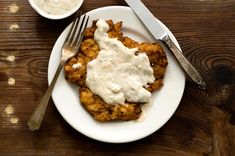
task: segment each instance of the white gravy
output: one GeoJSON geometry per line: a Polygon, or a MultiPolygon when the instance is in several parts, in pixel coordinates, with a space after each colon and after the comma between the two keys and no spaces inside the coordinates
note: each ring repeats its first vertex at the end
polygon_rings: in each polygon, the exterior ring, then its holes
{"type": "Polygon", "coordinates": [[[78,4],[80,0],[34,0],[35,2],[38,6],[40,8],[49,14],[56,15],[60,15],[65,13],[69,11],[74,8],[78,4]]]}
{"type": "Polygon", "coordinates": [[[83,65],[80,63],[75,63],[77,64],[73,64],[72,67],[73,69],[77,69],[81,67],[83,65]]]}
{"type": "Polygon", "coordinates": [[[136,48],[130,49],[126,47],[119,41],[115,38],[109,38],[107,32],[109,29],[109,25],[103,19],[99,19],[97,23],[97,28],[95,32],[94,37],[95,41],[99,44],[100,50],[97,58],[89,62],[87,66],[87,70],[86,85],[90,88],[92,92],[100,96],[106,103],[111,104],[124,104],[125,100],[132,102],[149,102],[151,98],[151,93],[144,88],[148,83],[153,83],[155,79],[153,73],[153,69],[151,68],[148,56],[144,53],[140,53],[136,54],[139,50],[136,48]]]}

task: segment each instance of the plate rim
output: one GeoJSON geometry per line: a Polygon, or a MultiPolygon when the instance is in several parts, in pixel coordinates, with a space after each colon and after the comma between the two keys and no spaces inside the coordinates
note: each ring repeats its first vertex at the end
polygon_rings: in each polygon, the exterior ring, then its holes
{"type": "MultiPolygon", "coordinates": [[[[65,121],[78,132],[88,137],[98,141],[109,143],[124,143],[136,141],[146,137],[152,134],[157,131],[165,125],[173,115],[177,109],[180,103],[184,93],[185,89],[186,78],[184,74],[184,76],[182,89],[182,93],[177,104],[177,106],[175,109],[164,123],[159,126],[159,127],[148,134],[140,137],[136,137],[135,139],[126,140],[122,141],[117,141],[105,139],[99,139],[95,137],[88,135],[82,131],[78,130],[74,125],[70,123],[60,110],[57,105],[54,99],[54,96],[52,96],[52,98],[56,108],[65,121]]],[[[61,33],[57,39],[53,47],[52,51],[50,55],[48,66],[48,81],[49,85],[52,79],[52,76],[50,76],[50,70],[51,60],[53,53],[52,53],[54,49],[58,43],[59,40],[61,40],[61,37],[64,32],[70,25],[70,23],[61,33]]],[[[108,6],[97,8],[86,13],[91,13],[99,11],[104,11],[107,9],[113,9],[111,8],[120,9],[126,9],[130,11],[132,9],[129,7],[125,6],[121,6],[115,5],[117,6],[108,6]]],[[[176,42],[176,46],[180,49],[179,43],[177,41],[174,35],[173,34],[160,20],[156,19],[165,30],[168,34],[169,33],[170,37],[174,37],[172,39],[175,44],[176,42]]]]}

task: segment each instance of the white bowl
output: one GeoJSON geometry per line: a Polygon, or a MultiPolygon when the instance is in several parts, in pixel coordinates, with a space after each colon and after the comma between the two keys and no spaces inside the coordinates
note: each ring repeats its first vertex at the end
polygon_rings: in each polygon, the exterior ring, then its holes
{"type": "Polygon", "coordinates": [[[80,8],[83,3],[84,0],[80,0],[77,4],[77,5],[72,8],[72,9],[68,11],[63,14],[58,14],[60,15],[56,14],[58,15],[49,14],[38,6],[35,2],[35,0],[28,0],[32,8],[38,13],[42,16],[49,19],[57,20],[62,19],[68,17],[74,13],[80,8]]]}

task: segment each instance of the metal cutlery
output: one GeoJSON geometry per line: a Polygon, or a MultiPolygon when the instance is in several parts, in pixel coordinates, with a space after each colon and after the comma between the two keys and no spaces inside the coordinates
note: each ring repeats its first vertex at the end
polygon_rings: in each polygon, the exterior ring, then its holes
{"type": "Polygon", "coordinates": [[[197,84],[199,88],[204,89],[206,88],[206,84],[202,78],[199,73],[187,59],[177,47],[173,42],[169,36],[159,23],[156,20],[156,18],[147,8],[141,1],[142,0],[125,0],[127,4],[131,7],[135,14],[136,14],[146,27],[156,40],[157,40],[164,43],[170,50],[173,54],[180,65],[189,77],[190,78],[197,84]]]}
{"type": "Polygon", "coordinates": [[[32,114],[28,121],[28,125],[32,131],[37,130],[39,129],[45,114],[46,109],[51,95],[54,87],[62,69],[67,60],[74,56],[78,51],[82,41],[84,35],[84,31],[88,23],[89,17],[90,16],[86,16],[86,13],[83,17],[81,11],[78,11],[73,22],[68,34],[61,50],[61,59],[55,74],[52,81],[41,100],[41,101],[32,114]]]}

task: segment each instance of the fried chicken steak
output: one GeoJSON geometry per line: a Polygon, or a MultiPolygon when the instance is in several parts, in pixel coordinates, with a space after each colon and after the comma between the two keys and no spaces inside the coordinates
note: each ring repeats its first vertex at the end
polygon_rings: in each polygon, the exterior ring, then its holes
{"type": "MultiPolygon", "coordinates": [[[[96,120],[104,122],[114,120],[135,120],[139,118],[142,111],[140,106],[144,103],[130,102],[126,101],[125,104],[109,104],[105,103],[101,97],[95,94],[87,87],[86,82],[86,69],[88,63],[92,60],[96,58],[99,52],[99,46],[94,39],[94,33],[96,29],[96,22],[98,21],[94,21],[91,27],[86,28],[84,37],[81,45],[80,50],[77,55],[70,59],[65,66],[65,73],[67,81],[74,83],[79,86],[79,95],[81,103],[84,107],[96,120]],[[74,65],[79,63],[82,66],[78,68],[74,68],[74,65]]],[[[146,53],[149,59],[152,68],[154,73],[155,81],[154,83],[148,85],[146,89],[151,92],[152,92],[160,88],[163,84],[163,80],[166,68],[168,63],[165,53],[159,44],[155,43],[150,43],[142,42],[144,43],[139,43],[128,37],[124,36],[121,31],[122,22],[118,22],[114,24],[112,20],[108,20],[107,22],[109,26],[108,34],[110,38],[116,38],[123,43],[123,45],[129,48],[135,48],[137,47],[140,52],[146,53]]]]}

